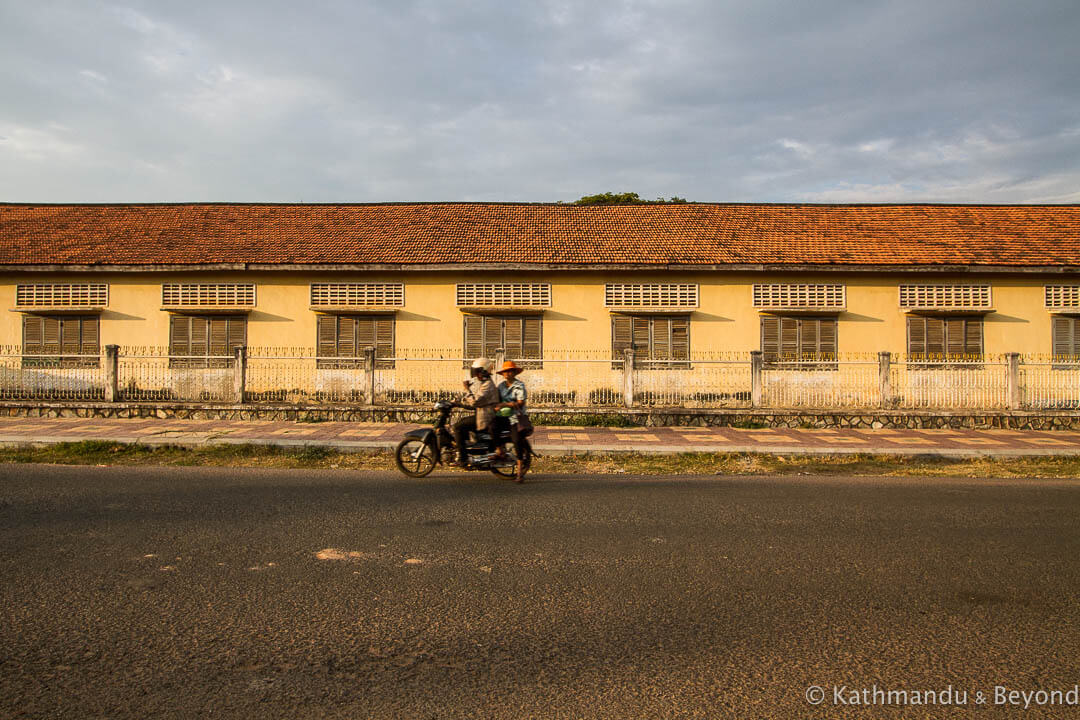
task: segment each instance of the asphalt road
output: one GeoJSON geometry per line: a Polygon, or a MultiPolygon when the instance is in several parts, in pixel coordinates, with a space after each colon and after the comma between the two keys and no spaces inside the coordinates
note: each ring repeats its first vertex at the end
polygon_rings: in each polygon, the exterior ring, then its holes
{"type": "Polygon", "coordinates": [[[1080,680],[1080,482],[821,478],[541,478],[522,486],[475,474],[436,476],[418,481],[380,474],[251,470],[0,466],[0,717],[516,718],[789,717],[1076,717],[1079,707],[995,705],[994,686],[1025,691],[1070,689],[1080,680]],[[833,686],[861,689],[967,691],[965,707],[837,706],[833,686]],[[827,700],[815,707],[804,696],[811,685],[822,686],[827,700]]]}

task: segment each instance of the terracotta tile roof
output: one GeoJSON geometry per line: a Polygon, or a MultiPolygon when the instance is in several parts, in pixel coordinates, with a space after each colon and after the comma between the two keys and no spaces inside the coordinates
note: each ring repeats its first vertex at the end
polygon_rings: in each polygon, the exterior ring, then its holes
{"type": "Polygon", "coordinates": [[[339,205],[208,204],[48,205],[0,204],[0,265],[39,264],[392,264],[495,263],[689,265],[738,264],[1080,266],[1080,206],[687,204],[683,205],[579,206],[547,204],[447,203],[339,205]]]}

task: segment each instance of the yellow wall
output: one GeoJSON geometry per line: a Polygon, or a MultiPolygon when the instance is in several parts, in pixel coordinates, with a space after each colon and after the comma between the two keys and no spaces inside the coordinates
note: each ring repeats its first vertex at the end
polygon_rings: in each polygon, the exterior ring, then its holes
{"type": "MultiPolygon", "coordinates": [[[[986,317],[984,351],[993,354],[1007,352],[1050,353],[1050,314],[1043,304],[1043,285],[1075,283],[1077,276],[892,274],[876,273],[601,273],[374,273],[281,272],[145,273],[29,273],[0,275],[0,307],[14,309],[16,283],[67,282],[107,282],[110,287],[109,308],[101,315],[101,343],[134,346],[167,346],[169,313],[161,311],[161,282],[256,282],[258,307],[249,316],[248,345],[258,347],[314,347],[316,314],[309,309],[310,282],[404,282],[405,307],[397,313],[396,348],[462,349],[462,315],[455,303],[455,282],[551,282],[552,307],[543,318],[544,351],[581,350],[607,352],[610,348],[610,315],[604,307],[604,282],[692,282],[700,285],[700,309],[691,316],[692,352],[759,350],[759,313],[751,306],[752,283],[843,283],[847,289],[847,311],[839,316],[838,340],[840,353],[904,352],[906,333],[904,315],[898,307],[898,284],[991,284],[995,311],[986,317]]],[[[0,313],[0,345],[21,344],[21,313],[0,313]]]]}

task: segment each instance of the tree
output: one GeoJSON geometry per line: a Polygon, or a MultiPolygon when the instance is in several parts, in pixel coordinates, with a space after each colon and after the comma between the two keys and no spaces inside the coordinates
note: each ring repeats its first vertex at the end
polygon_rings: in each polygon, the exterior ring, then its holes
{"type": "Polygon", "coordinates": [[[637,193],[631,192],[616,193],[606,192],[593,195],[585,195],[570,204],[577,205],[626,205],[649,204],[684,204],[688,202],[684,197],[672,196],[669,200],[659,196],[656,200],[644,200],[637,193]]]}

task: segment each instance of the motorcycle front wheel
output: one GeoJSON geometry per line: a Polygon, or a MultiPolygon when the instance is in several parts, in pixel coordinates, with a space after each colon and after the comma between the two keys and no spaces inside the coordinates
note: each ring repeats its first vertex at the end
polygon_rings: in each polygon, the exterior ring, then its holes
{"type": "Polygon", "coordinates": [[[436,465],[436,459],[431,446],[419,438],[407,437],[398,444],[395,454],[396,463],[400,471],[410,477],[418,478],[424,477],[432,472],[436,465]]]}
{"type": "MultiPolygon", "coordinates": [[[[492,467],[491,472],[497,476],[502,478],[511,479],[515,478],[516,474],[516,465],[509,465],[504,467],[492,467]]],[[[528,473],[531,463],[531,453],[526,453],[523,466],[523,475],[528,473]]]]}

